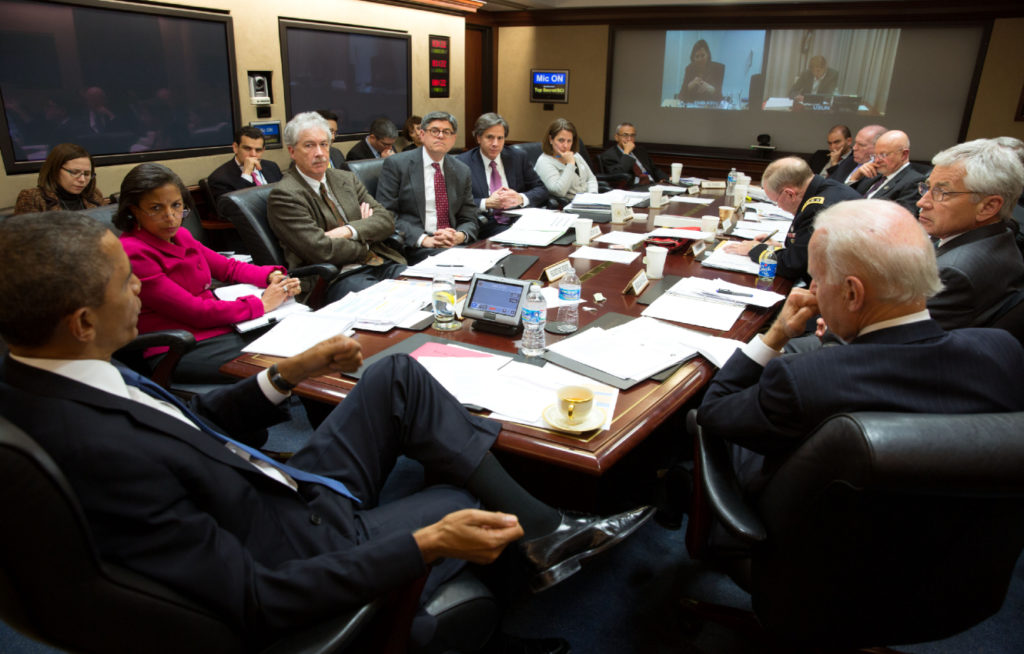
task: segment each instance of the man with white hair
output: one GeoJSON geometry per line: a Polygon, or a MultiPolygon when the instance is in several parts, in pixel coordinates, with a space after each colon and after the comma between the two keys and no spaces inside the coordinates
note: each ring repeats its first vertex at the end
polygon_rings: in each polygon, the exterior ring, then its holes
{"type": "Polygon", "coordinates": [[[954,146],[937,154],[932,160],[934,168],[927,180],[921,183],[921,197],[918,201],[920,225],[937,243],[937,263],[944,290],[928,302],[928,308],[934,318],[946,329],[988,325],[1004,306],[1024,285],[1024,263],[1009,225],[1014,207],[1024,187],[1024,167],[1015,152],[993,140],[979,139],[954,146]]]}
{"type": "Polygon", "coordinates": [[[918,185],[926,176],[913,168],[910,162],[910,142],[907,133],[897,130],[890,130],[880,136],[874,144],[874,160],[875,176],[863,179],[854,188],[866,198],[892,200],[916,215],[915,204],[920,196],[918,185]]]}
{"type": "Polygon", "coordinates": [[[836,205],[818,216],[809,246],[809,270],[814,280],[809,289],[793,289],[772,327],[730,358],[712,381],[698,413],[698,421],[710,436],[723,438],[734,445],[734,462],[742,487],[755,494],[794,449],[824,420],[835,414],[852,411],[885,411],[959,414],[1024,410],[1024,394],[1019,393],[1019,381],[1024,371],[1024,349],[1010,333],[996,329],[964,329],[947,332],[931,318],[925,302],[941,289],[932,243],[911,214],[894,203],[875,200],[855,200],[836,205]],[[847,346],[823,348],[800,354],[782,356],[783,345],[803,333],[806,322],[818,313],[847,346]]]}
{"type": "Polygon", "coordinates": [[[285,126],[284,141],[295,164],[270,193],[268,203],[268,222],[283,247],[288,267],[320,263],[332,263],[342,270],[327,291],[327,301],[336,301],[349,292],[365,289],[381,280],[398,277],[407,265],[399,250],[386,244],[394,232],[394,217],[366,189],[354,173],[329,167],[331,136],[328,122],[315,111],[295,115],[285,126]]]}

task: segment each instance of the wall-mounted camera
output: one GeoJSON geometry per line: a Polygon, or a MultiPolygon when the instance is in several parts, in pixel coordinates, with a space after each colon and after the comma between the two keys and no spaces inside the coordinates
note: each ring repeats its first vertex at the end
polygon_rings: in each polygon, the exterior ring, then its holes
{"type": "Polygon", "coordinates": [[[254,105],[268,105],[272,104],[271,75],[271,71],[248,71],[248,78],[250,103],[254,105]]]}

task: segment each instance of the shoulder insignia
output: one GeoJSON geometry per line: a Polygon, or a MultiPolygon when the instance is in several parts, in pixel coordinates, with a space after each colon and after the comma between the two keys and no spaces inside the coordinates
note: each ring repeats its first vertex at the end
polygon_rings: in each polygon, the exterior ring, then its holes
{"type": "Polygon", "coordinates": [[[824,196],[815,196],[808,199],[801,207],[801,211],[805,210],[809,205],[816,204],[823,204],[825,199],[824,196]]]}

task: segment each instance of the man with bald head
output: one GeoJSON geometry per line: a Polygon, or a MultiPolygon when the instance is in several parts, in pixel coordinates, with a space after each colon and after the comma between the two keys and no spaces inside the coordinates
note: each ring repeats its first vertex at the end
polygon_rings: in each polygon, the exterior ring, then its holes
{"type": "MultiPolygon", "coordinates": [[[[850,187],[837,181],[813,174],[808,164],[800,157],[787,157],[773,162],[763,171],[762,186],[767,196],[781,208],[793,214],[794,218],[789,232],[785,237],[778,255],[777,275],[788,279],[809,281],[807,266],[807,245],[810,240],[815,216],[822,210],[839,202],[860,198],[859,194],[850,187]]],[[[767,233],[751,241],[728,243],[724,246],[727,252],[748,255],[753,261],[757,261],[766,247],[781,247],[775,242],[764,243],[767,233]]]]}
{"type": "Polygon", "coordinates": [[[874,151],[875,143],[880,136],[888,130],[882,125],[868,125],[859,130],[854,140],[853,147],[853,159],[856,165],[844,179],[837,174],[829,175],[840,181],[849,184],[853,184],[866,177],[874,177],[877,173],[874,166],[874,151]]]}
{"type": "Polygon", "coordinates": [[[910,144],[908,134],[898,130],[890,130],[881,135],[875,143],[873,165],[876,173],[875,177],[862,179],[853,187],[866,198],[891,200],[901,205],[913,214],[916,214],[916,204],[919,197],[918,185],[926,177],[910,165],[910,144]]]}
{"type": "Polygon", "coordinates": [[[809,271],[814,280],[809,289],[793,289],[774,324],[728,360],[710,384],[698,414],[698,421],[709,436],[723,438],[733,444],[734,464],[744,490],[756,493],[793,450],[823,421],[839,412],[880,411],[959,414],[1024,410],[1024,396],[1017,387],[1024,370],[1024,349],[1010,333],[996,329],[966,329],[947,332],[930,316],[925,302],[941,289],[934,249],[927,235],[910,213],[894,203],[875,200],[855,200],[837,205],[819,214],[809,246],[809,271]],[[831,330],[849,345],[783,356],[782,349],[790,339],[803,334],[806,321],[820,313],[831,330]]]}

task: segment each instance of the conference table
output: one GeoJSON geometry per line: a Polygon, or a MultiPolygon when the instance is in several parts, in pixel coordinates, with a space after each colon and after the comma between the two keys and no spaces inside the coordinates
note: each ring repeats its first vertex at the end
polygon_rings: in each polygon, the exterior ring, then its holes
{"type": "MultiPolygon", "coordinates": [[[[551,429],[504,421],[494,449],[501,455],[507,455],[536,465],[535,470],[564,473],[575,479],[599,478],[644,440],[672,414],[688,404],[710,381],[717,369],[700,354],[683,365],[662,382],[646,380],[620,392],[609,429],[578,437],[551,429]]],[[[645,307],[634,294],[622,294],[632,278],[642,269],[642,243],[641,256],[629,264],[575,258],[570,259],[582,282],[584,303],[579,312],[580,329],[609,312],[638,317],[645,307]],[[592,299],[598,291],[607,299],[599,303],[592,299]]],[[[646,221],[599,225],[603,231],[647,232],[653,230],[657,215],[701,216],[716,215],[723,196],[720,190],[708,205],[671,202],[660,209],[637,209],[649,213],[646,221]]],[[[665,276],[717,278],[752,287],[757,284],[757,276],[704,267],[691,254],[669,253],[665,266],[665,276]]],[[[423,332],[457,343],[471,344],[513,354],[518,338],[471,329],[471,319],[465,319],[461,330],[444,332],[428,327],[423,332]]],[[[302,396],[329,403],[340,403],[357,381],[341,374],[320,377],[301,383],[295,391],[302,396]]],[[[779,306],[769,309],[747,308],[728,332],[683,326],[746,342],[759,332],[779,306]]],[[[541,280],[544,268],[567,258],[579,245],[552,245],[545,247],[513,247],[513,253],[534,255],[539,258],[520,278],[541,280]]],[[[364,359],[393,346],[418,332],[395,328],[385,333],[357,331],[364,359]]],[[[253,376],[279,359],[259,354],[245,354],[222,368],[223,372],[240,377],[253,376]]],[[[791,281],[776,277],[770,289],[783,294],[788,293],[791,281]]],[[[472,245],[479,248],[499,248],[505,245],[488,241],[472,245]]],[[[547,334],[548,344],[569,336],[547,334]]],[[[465,293],[469,283],[459,283],[460,293],[465,293]]],[[[554,319],[554,311],[549,311],[549,320],[554,319]]]]}

